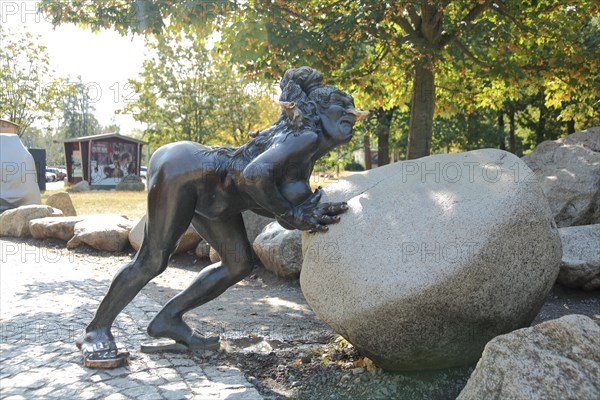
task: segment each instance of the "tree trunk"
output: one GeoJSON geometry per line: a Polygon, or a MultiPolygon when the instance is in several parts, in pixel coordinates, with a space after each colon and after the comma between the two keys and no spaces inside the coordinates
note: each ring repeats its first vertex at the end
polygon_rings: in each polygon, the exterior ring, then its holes
{"type": "Polygon", "coordinates": [[[368,170],[372,169],[371,149],[370,142],[370,137],[368,133],[366,133],[364,137],[364,141],[363,142],[364,146],[365,162],[365,169],[368,170]]]}
{"type": "Polygon", "coordinates": [[[504,119],[504,115],[503,111],[499,111],[498,116],[499,136],[498,141],[499,139],[499,149],[504,150],[506,150],[505,140],[504,133],[505,126],[504,119]]]}
{"type": "Polygon", "coordinates": [[[409,127],[409,131],[407,155],[407,159],[414,159],[426,156],[430,154],[435,103],[435,89],[434,74],[431,68],[418,62],[415,70],[409,127]]]}
{"type": "Polygon", "coordinates": [[[515,112],[514,108],[511,107],[509,111],[509,148],[511,153],[516,154],[516,150],[515,125],[515,112]]]}
{"type": "Polygon", "coordinates": [[[545,98],[543,89],[540,93],[539,117],[538,122],[536,129],[536,144],[539,144],[545,140],[545,131],[546,115],[547,109],[545,105],[545,98]]]}
{"type": "Polygon", "coordinates": [[[386,165],[390,163],[389,150],[389,146],[390,128],[394,112],[394,109],[389,110],[385,111],[381,109],[376,111],[378,126],[377,125],[378,148],[378,166],[386,165]]]}
{"type": "Polygon", "coordinates": [[[474,113],[475,112],[469,112],[467,115],[467,148],[468,150],[472,150],[475,146],[476,138],[476,133],[475,129],[476,125],[475,123],[476,117],[474,113]]]}
{"type": "Polygon", "coordinates": [[[572,134],[575,133],[575,121],[571,119],[572,120],[567,121],[567,132],[568,134],[572,134]]]}

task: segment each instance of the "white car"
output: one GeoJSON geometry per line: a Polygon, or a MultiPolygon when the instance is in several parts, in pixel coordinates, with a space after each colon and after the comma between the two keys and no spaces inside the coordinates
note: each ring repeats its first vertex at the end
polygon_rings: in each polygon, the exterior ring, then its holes
{"type": "Polygon", "coordinates": [[[147,167],[145,166],[141,166],[140,169],[140,177],[144,179],[148,178],[147,177],[147,167]]]}
{"type": "Polygon", "coordinates": [[[57,175],[51,172],[47,171],[46,170],[45,175],[46,182],[55,182],[57,179],[57,175]]]}

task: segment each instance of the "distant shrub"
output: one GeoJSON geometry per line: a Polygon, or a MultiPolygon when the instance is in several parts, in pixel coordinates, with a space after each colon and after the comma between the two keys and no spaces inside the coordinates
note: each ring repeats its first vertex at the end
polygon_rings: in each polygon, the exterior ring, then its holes
{"type": "Polygon", "coordinates": [[[345,164],[344,169],[347,171],[364,171],[364,167],[359,163],[355,162],[349,162],[345,164]]]}

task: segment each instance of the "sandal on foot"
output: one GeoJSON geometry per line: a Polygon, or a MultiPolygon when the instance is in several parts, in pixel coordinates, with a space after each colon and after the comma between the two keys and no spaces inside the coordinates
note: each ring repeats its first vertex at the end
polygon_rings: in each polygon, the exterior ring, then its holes
{"type": "Polygon", "coordinates": [[[167,352],[187,352],[189,349],[187,345],[183,343],[178,342],[171,340],[163,340],[165,341],[150,342],[146,343],[142,343],[140,347],[141,352],[149,354],[167,352]]]}
{"type": "Polygon", "coordinates": [[[83,342],[81,348],[83,359],[83,365],[89,368],[106,369],[110,369],[122,367],[127,364],[130,353],[125,350],[118,349],[114,342],[97,342],[91,343],[83,342]]]}

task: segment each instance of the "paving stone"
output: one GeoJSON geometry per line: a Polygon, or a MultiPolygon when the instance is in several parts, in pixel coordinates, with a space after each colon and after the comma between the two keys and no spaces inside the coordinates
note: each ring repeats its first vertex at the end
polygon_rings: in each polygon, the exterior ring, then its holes
{"type": "Polygon", "coordinates": [[[137,400],[162,400],[163,398],[164,397],[157,392],[155,393],[147,393],[138,397],[137,396],[137,400]]]}
{"type": "Polygon", "coordinates": [[[114,393],[104,398],[107,400],[119,400],[126,399],[128,398],[124,395],[120,393],[114,393]]]}
{"type": "Polygon", "coordinates": [[[202,399],[261,399],[259,393],[249,384],[238,369],[228,367],[203,369],[193,354],[143,354],[138,351],[141,342],[150,340],[146,333],[146,325],[162,307],[143,293],[139,294],[117,319],[114,330],[118,343],[132,351],[129,367],[112,370],[92,370],[83,367],[81,357],[73,343],[91,319],[110,282],[94,269],[94,256],[83,259],[40,257],[33,262],[34,255],[41,253],[39,248],[20,243],[21,253],[3,255],[1,267],[0,294],[0,373],[2,399],[29,399],[33,398],[56,399],[74,398],[83,399],[126,399],[155,400],[197,398],[202,399]],[[23,253],[33,255],[22,263],[23,253]]]}

